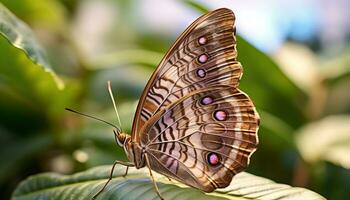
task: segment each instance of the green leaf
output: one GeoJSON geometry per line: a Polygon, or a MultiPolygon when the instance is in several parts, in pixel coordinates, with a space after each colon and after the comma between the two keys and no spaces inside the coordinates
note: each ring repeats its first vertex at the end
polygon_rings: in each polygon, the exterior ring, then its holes
{"type": "MultiPolygon", "coordinates": [[[[196,189],[188,187],[175,181],[169,181],[166,177],[155,174],[161,194],[168,200],[173,199],[204,199],[208,200],[215,199],[242,199],[310,199],[324,199],[323,197],[311,191],[301,188],[297,188],[282,184],[278,184],[270,180],[243,172],[235,176],[230,186],[224,189],[220,189],[212,193],[204,193],[196,189]]],[[[83,172],[68,176],[61,175],[56,173],[46,173],[33,176],[22,182],[13,193],[12,198],[14,200],[47,199],[55,200],[64,199],[89,199],[101,189],[107,179],[111,166],[100,166],[83,172]]],[[[122,177],[126,168],[122,166],[118,166],[115,170],[114,177],[103,193],[97,199],[158,199],[148,174],[148,170],[144,168],[139,170],[131,169],[126,177],[122,177]]]]}
{"type": "Polygon", "coordinates": [[[0,2],[0,34],[4,37],[14,46],[21,50],[35,63],[40,66],[48,73],[53,77],[56,82],[57,86],[61,89],[63,89],[64,85],[63,83],[56,75],[53,71],[42,49],[36,39],[33,33],[29,27],[14,15],[4,6],[0,2]]]}
{"type": "Polygon", "coordinates": [[[57,30],[65,27],[66,23],[66,10],[62,5],[60,1],[54,0],[37,1],[27,0],[1,0],[0,2],[15,14],[19,18],[29,24],[33,26],[43,28],[47,28],[51,30],[57,30]]]}
{"type": "Polygon", "coordinates": [[[340,115],[336,116],[330,116],[315,122],[306,125],[298,131],[297,137],[296,139],[297,145],[301,154],[305,160],[311,163],[322,161],[328,161],[345,168],[350,170],[350,115],[340,115]]]}
{"type": "Polygon", "coordinates": [[[64,107],[73,99],[77,89],[76,84],[71,84],[69,88],[61,90],[64,86],[62,81],[56,76],[48,62],[32,31],[0,3],[0,53],[1,57],[0,62],[0,111],[2,114],[0,117],[1,124],[10,129],[15,129],[15,133],[31,132],[47,127],[50,122],[61,117],[64,111],[64,107]],[[21,122],[21,126],[17,125],[21,122]]]}
{"type": "MultiPolygon", "coordinates": [[[[0,55],[6,59],[0,59],[0,112],[3,113],[0,117],[1,123],[12,123],[14,127],[20,128],[21,127],[33,128],[32,126],[44,127],[49,118],[58,118],[63,114],[65,106],[71,101],[75,94],[76,86],[71,83],[71,87],[64,90],[60,90],[52,76],[31,60],[19,49],[13,46],[4,38],[0,36],[0,55]],[[17,126],[20,121],[21,126],[17,126]]],[[[34,130],[25,130],[29,132],[34,130]]]]}

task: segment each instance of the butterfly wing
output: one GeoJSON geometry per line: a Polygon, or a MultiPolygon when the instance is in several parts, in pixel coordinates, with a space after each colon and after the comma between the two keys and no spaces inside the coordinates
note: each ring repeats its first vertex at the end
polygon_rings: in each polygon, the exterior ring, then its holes
{"type": "Polygon", "coordinates": [[[221,85],[229,85],[236,88],[240,79],[242,74],[242,67],[236,60],[237,55],[234,23],[235,17],[231,10],[222,8],[214,11],[202,16],[190,25],[178,39],[163,59],[149,80],[138,105],[133,124],[132,133],[132,141],[139,141],[142,127],[158,112],[182,97],[198,89],[221,85]]]}
{"type": "Polygon", "coordinates": [[[146,146],[146,152],[149,158],[151,167],[153,170],[191,186],[202,190],[206,192],[210,192],[217,188],[226,187],[231,181],[233,176],[246,168],[249,162],[249,158],[256,148],[258,143],[257,132],[259,124],[259,117],[252,102],[247,95],[235,88],[228,86],[226,87],[215,87],[193,92],[193,93],[182,98],[154,116],[147,124],[142,131],[146,134],[141,135],[141,146],[146,146]]]}
{"type": "Polygon", "coordinates": [[[242,66],[236,59],[237,55],[234,22],[235,17],[230,9],[218,9],[199,18],[184,32],[165,56],[148,83],[138,106],[133,125],[132,140],[138,143],[145,149],[150,161],[151,169],[204,191],[209,192],[228,185],[234,175],[246,168],[250,156],[256,148],[258,142],[257,133],[259,117],[250,98],[236,88],[242,75],[242,66]]]}

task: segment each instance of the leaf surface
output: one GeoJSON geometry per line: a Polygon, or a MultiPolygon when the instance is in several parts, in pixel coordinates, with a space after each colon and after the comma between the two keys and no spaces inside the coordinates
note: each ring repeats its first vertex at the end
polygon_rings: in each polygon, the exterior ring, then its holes
{"type": "MultiPolygon", "coordinates": [[[[216,199],[220,200],[237,199],[307,199],[311,200],[315,199],[324,199],[323,197],[311,191],[301,188],[297,188],[282,184],[278,184],[270,180],[243,172],[235,176],[231,184],[227,188],[218,190],[212,193],[204,193],[196,189],[188,187],[175,181],[169,181],[166,177],[156,174],[161,194],[168,200],[173,199],[183,200],[186,199],[202,199],[211,200],[216,199]]],[[[111,166],[100,166],[89,170],[72,175],[66,176],[55,173],[46,173],[33,176],[22,182],[17,188],[13,194],[12,199],[17,200],[46,199],[58,200],[63,199],[90,199],[103,186],[107,179],[111,166]]],[[[115,171],[113,180],[97,199],[158,199],[147,171],[145,168],[139,170],[133,169],[129,169],[129,173],[126,177],[122,177],[126,168],[123,166],[118,166],[115,171]]]]}

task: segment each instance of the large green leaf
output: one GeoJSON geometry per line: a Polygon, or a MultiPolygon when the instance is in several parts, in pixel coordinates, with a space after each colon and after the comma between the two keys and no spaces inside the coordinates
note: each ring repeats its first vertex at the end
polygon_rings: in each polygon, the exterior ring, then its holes
{"type": "Polygon", "coordinates": [[[30,28],[9,11],[9,10],[0,3],[0,34],[4,37],[14,46],[26,53],[27,56],[35,63],[43,68],[46,72],[51,74],[51,75],[55,80],[59,88],[63,88],[63,83],[56,75],[53,71],[43,51],[30,28]]]}
{"type": "MultiPolygon", "coordinates": [[[[233,199],[304,199],[312,200],[325,198],[311,191],[301,188],[297,188],[282,184],[278,184],[270,180],[246,173],[239,173],[233,180],[230,186],[224,189],[220,189],[212,193],[204,193],[196,189],[187,187],[175,181],[169,181],[166,177],[156,174],[160,191],[166,200],[175,199],[204,199],[208,200],[215,199],[220,199],[224,200],[233,199]]],[[[54,200],[67,199],[90,199],[103,185],[106,181],[110,170],[110,166],[101,166],[83,172],[68,176],[61,175],[56,173],[46,173],[33,176],[22,182],[14,192],[12,198],[13,200],[48,199],[54,200]]],[[[154,191],[153,186],[150,180],[147,169],[139,169],[141,170],[130,169],[127,177],[122,177],[126,168],[122,166],[118,166],[115,171],[114,178],[103,193],[97,199],[157,199],[157,195],[154,191]]]]}

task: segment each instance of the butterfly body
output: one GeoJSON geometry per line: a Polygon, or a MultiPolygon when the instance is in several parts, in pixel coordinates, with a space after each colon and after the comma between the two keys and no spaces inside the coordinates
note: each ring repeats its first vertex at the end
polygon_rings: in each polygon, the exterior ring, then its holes
{"type": "Polygon", "coordinates": [[[152,170],[183,183],[206,192],[211,192],[217,188],[222,188],[229,185],[234,175],[242,171],[247,167],[250,157],[257,147],[258,143],[257,133],[259,125],[259,117],[253,103],[247,95],[237,88],[243,72],[242,66],[237,60],[235,29],[235,16],[231,10],[222,8],[203,15],[190,25],[178,39],[165,56],[151,77],[140,99],[134,119],[131,136],[123,133],[117,133],[116,140],[124,149],[131,164],[137,168],[147,167],[152,170]]]}
{"type": "Polygon", "coordinates": [[[116,140],[121,147],[123,147],[128,159],[137,169],[141,168],[145,166],[144,154],[142,149],[139,144],[139,143],[132,142],[131,138],[128,134],[124,133],[117,133],[116,136],[116,140]]]}

